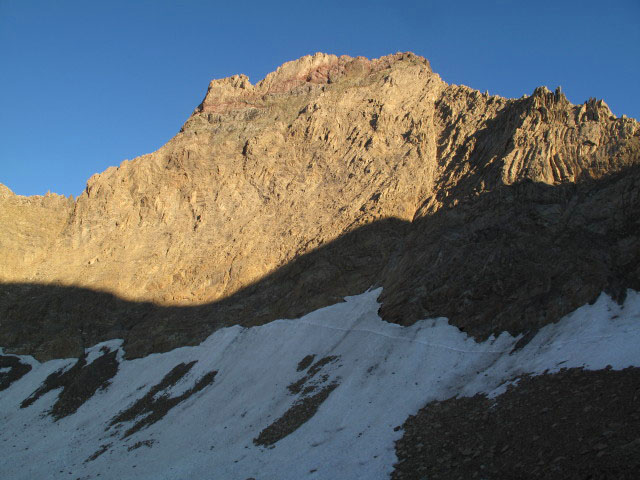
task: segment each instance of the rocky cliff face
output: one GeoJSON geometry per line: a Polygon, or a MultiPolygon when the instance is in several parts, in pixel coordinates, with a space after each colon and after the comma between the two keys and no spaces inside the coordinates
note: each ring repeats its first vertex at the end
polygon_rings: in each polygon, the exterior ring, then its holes
{"type": "Polygon", "coordinates": [[[283,317],[294,317],[374,286],[383,285],[381,316],[406,325],[426,316],[444,316],[478,338],[507,329],[512,333],[530,332],[595,299],[603,289],[621,297],[628,287],[639,289],[640,125],[635,120],[613,116],[604,102],[593,100],[573,106],[558,89],[554,94],[542,86],[521,99],[505,99],[443,82],[424,59],[407,52],[373,60],[317,54],[285,64],[254,86],[244,75],[212,81],[204,99],[174,138],[159,150],[93,176],[76,202],[57,196],[23,198],[4,190],[0,193],[1,252],[0,343],[16,352],[33,354],[42,359],[81,353],[84,346],[110,338],[125,338],[127,355],[134,356],[198,342],[218,327],[235,323],[257,324],[283,317]]]}

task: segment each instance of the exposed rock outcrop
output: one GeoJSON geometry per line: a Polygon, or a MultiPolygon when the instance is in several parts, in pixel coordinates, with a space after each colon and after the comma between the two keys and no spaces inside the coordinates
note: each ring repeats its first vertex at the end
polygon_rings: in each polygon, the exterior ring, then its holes
{"type": "Polygon", "coordinates": [[[444,316],[479,338],[506,329],[514,333],[533,330],[592,300],[604,289],[622,295],[627,287],[639,288],[640,126],[635,120],[613,116],[604,102],[591,99],[582,105],[572,105],[558,89],[554,94],[543,87],[519,99],[505,99],[443,82],[425,59],[406,52],[373,60],[318,54],[287,63],[255,85],[241,75],[211,82],[206,96],[176,136],[161,149],[93,176],[76,202],[57,196],[23,198],[0,191],[1,254],[0,343],[10,350],[46,358],[80,353],[85,343],[123,336],[130,356],[200,341],[215,328],[238,322],[249,325],[299,315],[375,285],[384,285],[382,313],[385,319],[406,324],[427,316],[444,316]],[[43,331],[66,332],[46,337],[43,331]]]}

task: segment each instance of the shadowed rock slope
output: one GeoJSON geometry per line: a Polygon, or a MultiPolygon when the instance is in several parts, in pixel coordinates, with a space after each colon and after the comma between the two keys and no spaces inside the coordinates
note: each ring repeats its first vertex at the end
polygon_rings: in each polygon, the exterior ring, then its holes
{"type": "Polygon", "coordinates": [[[159,150],[93,176],[76,202],[56,195],[25,198],[0,190],[0,342],[9,351],[33,354],[40,358],[81,354],[83,347],[111,337],[125,338],[129,357],[199,342],[216,328],[235,323],[254,325],[282,317],[295,317],[375,285],[383,285],[381,314],[385,319],[406,325],[426,316],[446,316],[477,338],[508,329],[511,333],[530,332],[595,299],[602,289],[621,297],[627,288],[639,288],[640,126],[635,120],[613,116],[604,102],[593,100],[573,106],[559,90],[553,93],[543,87],[519,99],[507,99],[444,83],[424,59],[407,52],[373,60],[318,54],[285,64],[254,86],[242,75],[211,82],[206,97],[174,138],[159,150]]]}
{"type": "Polygon", "coordinates": [[[404,435],[396,444],[398,459],[392,479],[512,478],[525,479],[634,479],[640,466],[640,419],[638,385],[640,381],[640,369],[630,367],[617,371],[609,369],[594,371],[579,369],[564,369],[556,373],[523,377],[504,394],[493,400],[482,395],[431,402],[415,415],[411,415],[403,425],[404,435]]]}

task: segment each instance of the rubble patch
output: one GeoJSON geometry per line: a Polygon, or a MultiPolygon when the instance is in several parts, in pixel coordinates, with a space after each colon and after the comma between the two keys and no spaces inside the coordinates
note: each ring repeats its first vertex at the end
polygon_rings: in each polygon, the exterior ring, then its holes
{"type": "Polygon", "coordinates": [[[112,443],[107,443],[109,444],[104,444],[100,446],[98,450],[85,460],[84,463],[87,463],[93,461],[106,452],[112,445],[112,443]]]}
{"type": "Polygon", "coordinates": [[[306,422],[315,415],[320,405],[327,399],[329,395],[338,385],[336,382],[323,388],[317,394],[307,397],[303,397],[294,403],[292,407],[286,411],[283,415],[270,425],[260,432],[257,438],[253,440],[254,444],[267,447],[272,445],[295,431],[306,422]]]}
{"type": "Polygon", "coordinates": [[[261,446],[270,446],[292,433],[314,416],[321,404],[327,399],[329,395],[339,384],[337,380],[329,383],[330,374],[324,374],[314,379],[318,373],[322,371],[324,367],[339,360],[340,356],[333,355],[324,357],[311,365],[316,355],[307,355],[298,363],[297,372],[303,371],[308,368],[307,374],[286,387],[292,395],[298,395],[298,399],[294,403],[283,415],[267,427],[253,440],[254,444],[261,446]]]}
{"type": "Polygon", "coordinates": [[[128,453],[129,452],[139,448],[143,446],[150,448],[152,447],[156,440],[150,439],[147,440],[139,441],[132,445],[127,448],[128,453]]]}
{"type": "Polygon", "coordinates": [[[0,355],[0,391],[7,389],[12,383],[20,379],[32,369],[31,365],[20,362],[19,358],[15,356],[4,355],[0,355]]]}
{"type": "Polygon", "coordinates": [[[20,403],[20,408],[27,408],[45,394],[55,389],[62,388],[54,405],[47,413],[56,421],[74,413],[99,390],[107,388],[111,380],[116,374],[118,370],[117,351],[112,351],[104,346],[101,350],[102,355],[89,364],[86,363],[87,354],[83,355],[70,369],[61,369],[49,375],[40,387],[20,403]]]}
{"type": "Polygon", "coordinates": [[[205,374],[189,389],[180,395],[171,398],[167,393],[159,394],[173,386],[191,370],[197,361],[187,363],[181,363],[174,367],[158,384],[154,386],[141,398],[128,408],[112,419],[110,426],[120,423],[134,421],[138,419],[133,426],[128,429],[122,437],[125,438],[140,430],[153,424],[160,420],[174,407],[214,382],[217,371],[212,371],[205,374]]]}
{"type": "Polygon", "coordinates": [[[307,369],[312,363],[315,357],[315,354],[309,354],[311,355],[307,355],[302,359],[301,359],[297,366],[297,371],[300,372],[307,369]]]}
{"type": "Polygon", "coordinates": [[[481,394],[468,398],[457,398],[429,403],[414,416],[410,416],[403,425],[404,435],[396,444],[397,462],[391,479],[512,478],[582,479],[635,479],[640,468],[640,368],[630,367],[620,371],[606,370],[591,371],[575,368],[562,370],[557,373],[521,377],[517,383],[509,385],[505,393],[493,399],[481,394]]]}
{"type": "MultiPolygon", "coordinates": [[[[307,382],[317,375],[326,365],[338,361],[340,357],[332,355],[324,357],[309,367],[305,363],[311,364],[315,356],[316,355],[311,355],[304,357],[298,365],[297,371],[301,371],[308,368],[307,375],[288,385],[287,388],[291,394],[298,394],[302,392],[307,382]],[[300,368],[302,364],[304,368],[300,368]]],[[[325,377],[322,381],[326,381],[325,377]]]]}

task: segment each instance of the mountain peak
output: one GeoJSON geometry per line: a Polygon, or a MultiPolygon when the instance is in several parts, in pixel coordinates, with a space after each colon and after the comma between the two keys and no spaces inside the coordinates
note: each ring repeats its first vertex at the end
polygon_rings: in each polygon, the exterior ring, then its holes
{"type": "Polygon", "coordinates": [[[408,62],[421,65],[431,72],[429,61],[410,52],[393,54],[370,60],[364,57],[337,56],[318,52],[283,64],[253,86],[247,76],[242,74],[211,81],[206,96],[195,112],[227,112],[257,102],[263,95],[283,94],[305,86],[310,87],[328,85],[344,79],[363,79],[373,73],[392,68],[400,62],[408,62]]]}

